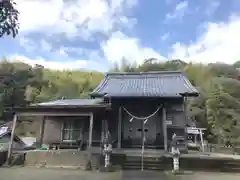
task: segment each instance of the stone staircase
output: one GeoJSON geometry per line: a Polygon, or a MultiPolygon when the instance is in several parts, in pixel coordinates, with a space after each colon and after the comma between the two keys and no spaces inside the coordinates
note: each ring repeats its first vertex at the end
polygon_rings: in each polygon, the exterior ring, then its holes
{"type": "MultiPolygon", "coordinates": [[[[149,157],[145,156],[143,159],[143,169],[146,170],[165,170],[163,169],[167,167],[166,166],[163,162],[161,157],[149,157]]],[[[122,168],[125,170],[141,170],[142,168],[142,157],[140,156],[126,156],[124,163],[122,168]]]]}
{"type": "Polygon", "coordinates": [[[228,161],[224,161],[222,167],[222,169],[220,170],[227,172],[240,172],[240,160],[226,160],[228,161]]]}
{"type": "MultiPolygon", "coordinates": [[[[180,168],[181,170],[200,171],[209,171],[228,172],[240,172],[240,159],[227,159],[203,158],[195,157],[191,158],[187,157],[185,157],[180,158],[180,168]]],[[[160,155],[159,156],[153,155],[155,156],[144,156],[143,161],[143,169],[146,170],[156,170],[160,171],[167,170],[171,170],[172,168],[172,158],[170,157],[164,157],[160,155]]],[[[140,154],[135,154],[137,155],[129,155],[125,156],[125,159],[122,165],[122,169],[127,170],[141,170],[142,168],[142,158],[140,154]]]]}

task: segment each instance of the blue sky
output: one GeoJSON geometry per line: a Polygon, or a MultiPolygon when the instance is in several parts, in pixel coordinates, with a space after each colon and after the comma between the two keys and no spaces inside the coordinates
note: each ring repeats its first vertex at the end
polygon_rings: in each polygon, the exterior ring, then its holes
{"type": "Polygon", "coordinates": [[[8,58],[12,61],[22,61],[31,64],[41,64],[47,68],[56,69],[85,69],[102,71],[106,71],[115,63],[120,63],[123,58],[129,61],[129,63],[140,63],[146,58],[154,57],[162,61],[179,58],[186,61],[199,62],[203,63],[216,62],[234,63],[235,61],[240,60],[240,0],[124,0],[25,0],[19,1],[17,7],[20,12],[20,32],[17,38],[5,37],[0,40],[0,55],[8,58]]]}

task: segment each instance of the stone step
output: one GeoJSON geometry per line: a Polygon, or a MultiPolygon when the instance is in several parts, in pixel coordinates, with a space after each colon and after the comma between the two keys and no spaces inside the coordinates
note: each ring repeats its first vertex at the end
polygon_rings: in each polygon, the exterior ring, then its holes
{"type": "Polygon", "coordinates": [[[220,171],[227,172],[233,172],[237,173],[238,172],[239,174],[240,170],[240,167],[222,167],[220,171]]]}
{"type": "MultiPolygon", "coordinates": [[[[164,164],[150,163],[148,163],[144,162],[143,164],[146,166],[154,166],[163,167],[164,165],[164,164]]],[[[126,162],[122,165],[137,165],[141,166],[142,163],[141,162],[126,162]]]]}
{"type": "MultiPolygon", "coordinates": [[[[126,170],[141,170],[142,168],[143,167],[135,166],[125,166],[121,169],[126,170]]],[[[146,170],[154,170],[163,171],[164,169],[163,168],[155,167],[147,167],[145,165],[143,169],[146,170]]]]}
{"type": "MultiPolygon", "coordinates": [[[[165,165],[161,163],[149,162],[144,161],[143,164],[151,166],[155,166],[153,165],[157,166],[161,166],[165,165]]],[[[142,162],[141,161],[135,162],[137,161],[128,161],[123,164],[134,164],[132,165],[140,164],[141,166],[142,162]]]]}
{"type": "Polygon", "coordinates": [[[227,165],[233,166],[231,165],[236,166],[240,166],[240,162],[232,161],[230,162],[225,162],[224,165],[226,165],[229,166],[227,165]]]}
{"type": "MultiPolygon", "coordinates": [[[[151,165],[147,164],[143,164],[144,169],[155,170],[156,169],[161,170],[159,169],[163,170],[164,168],[164,166],[158,165],[152,165],[154,164],[151,165]]],[[[123,165],[123,169],[141,169],[142,167],[142,165],[140,164],[132,164],[128,163],[130,164],[125,164],[123,165]]]]}
{"type": "MultiPolygon", "coordinates": [[[[143,157],[143,165],[144,169],[149,170],[163,170],[165,165],[164,164],[161,160],[161,158],[159,157],[143,157]]],[[[127,156],[123,165],[123,169],[131,169],[138,170],[142,169],[142,157],[140,156],[127,156]]]]}
{"type": "MultiPolygon", "coordinates": [[[[160,160],[143,159],[143,162],[149,163],[147,162],[152,163],[160,164],[164,162],[160,160]]],[[[142,162],[142,159],[134,159],[128,160],[128,159],[124,161],[129,162],[142,162]]]]}
{"type": "MultiPolygon", "coordinates": [[[[159,155],[159,157],[145,156],[143,157],[144,160],[153,161],[161,161],[162,159],[159,155]]],[[[132,160],[140,160],[143,158],[141,156],[127,156],[126,159],[127,160],[131,161],[132,160]]]]}

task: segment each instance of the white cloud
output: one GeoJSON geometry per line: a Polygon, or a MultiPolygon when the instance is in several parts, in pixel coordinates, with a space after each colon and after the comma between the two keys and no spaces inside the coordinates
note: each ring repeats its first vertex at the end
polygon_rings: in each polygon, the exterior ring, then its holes
{"type": "Polygon", "coordinates": [[[25,56],[21,55],[13,55],[9,57],[9,61],[13,62],[16,61],[20,61],[30,65],[33,66],[37,64],[44,66],[46,68],[58,70],[64,70],[71,69],[69,70],[76,69],[84,68],[87,66],[88,62],[87,60],[83,60],[69,61],[48,61],[41,57],[39,57],[35,59],[31,59],[25,56]]]}
{"type": "Polygon", "coordinates": [[[80,40],[89,40],[95,37],[95,33],[99,33],[110,36],[113,30],[115,31],[124,28],[131,29],[136,23],[136,19],[127,15],[137,4],[138,0],[73,0],[69,1],[63,0],[25,0],[17,2],[17,7],[20,13],[19,22],[20,20],[20,45],[25,48],[29,52],[34,52],[41,56],[40,52],[48,52],[55,53],[55,55],[67,57],[69,52],[73,52],[81,55],[81,48],[71,47],[66,48],[64,43],[59,41],[62,46],[57,50],[55,50],[54,44],[45,37],[54,36],[58,39],[62,37],[57,35],[63,35],[68,39],[76,39],[76,36],[80,40]],[[28,33],[40,33],[39,39],[37,42],[33,36],[28,36],[28,33]]]}
{"type": "Polygon", "coordinates": [[[181,2],[175,6],[175,8],[173,12],[167,14],[166,17],[165,21],[167,21],[173,19],[182,19],[186,12],[188,8],[188,3],[187,1],[183,1],[181,2]]]}
{"type": "Polygon", "coordinates": [[[108,41],[102,44],[102,49],[107,60],[108,59],[110,62],[115,63],[120,63],[122,59],[126,59],[131,63],[135,63],[133,62],[139,63],[137,64],[142,63],[144,59],[148,58],[152,58],[163,59],[163,57],[151,48],[147,47],[142,47],[139,42],[138,39],[134,38],[127,37],[127,36],[120,32],[115,32],[112,36],[108,41]]]}
{"type": "Polygon", "coordinates": [[[75,36],[80,36],[86,39],[90,37],[92,33],[96,32],[107,33],[113,29],[116,25],[118,21],[119,17],[125,18],[128,23],[129,18],[125,15],[125,9],[131,8],[137,4],[137,0],[110,0],[110,6],[106,0],[76,0],[72,1],[56,0],[26,0],[18,2],[17,7],[20,13],[20,32],[24,33],[29,32],[44,32],[48,34],[64,33],[66,35],[70,37],[75,36]]]}
{"type": "Polygon", "coordinates": [[[216,62],[233,63],[240,59],[240,53],[239,49],[240,45],[240,34],[239,36],[240,28],[240,17],[232,16],[227,23],[208,23],[206,26],[206,30],[201,37],[200,37],[194,42],[190,44],[185,44],[177,43],[173,45],[173,52],[168,57],[175,58],[179,58],[188,61],[195,61],[205,63],[216,62]]]}
{"type": "MultiPolygon", "coordinates": [[[[93,51],[89,54],[89,58],[76,60],[77,59],[71,59],[67,58],[63,61],[61,61],[47,60],[41,57],[31,58],[28,57],[23,55],[18,54],[10,56],[7,59],[11,62],[22,62],[30,65],[33,66],[37,64],[41,65],[48,69],[59,70],[73,70],[84,69],[97,71],[104,72],[108,71],[110,66],[109,66],[108,62],[103,61],[103,60],[99,55],[98,51],[93,51]]],[[[62,50],[63,56],[67,57],[67,55],[63,48],[62,50]]]]}

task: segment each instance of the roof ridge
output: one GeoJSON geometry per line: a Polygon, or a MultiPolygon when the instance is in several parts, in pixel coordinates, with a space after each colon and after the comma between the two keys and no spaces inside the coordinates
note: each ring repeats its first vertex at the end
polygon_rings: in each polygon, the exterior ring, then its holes
{"type": "Polygon", "coordinates": [[[146,72],[112,72],[106,73],[106,76],[113,75],[141,75],[156,74],[183,74],[183,72],[181,71],[150,71],[146,72]]]}

